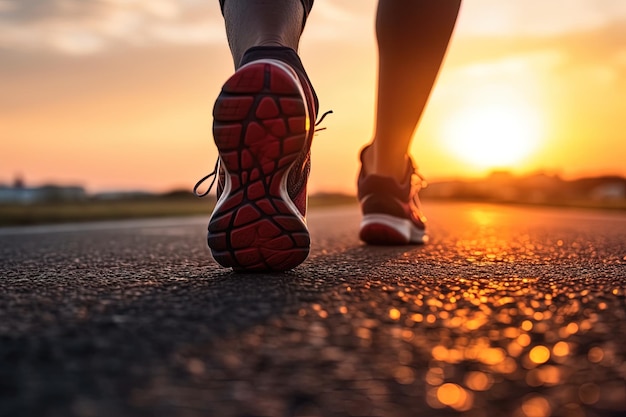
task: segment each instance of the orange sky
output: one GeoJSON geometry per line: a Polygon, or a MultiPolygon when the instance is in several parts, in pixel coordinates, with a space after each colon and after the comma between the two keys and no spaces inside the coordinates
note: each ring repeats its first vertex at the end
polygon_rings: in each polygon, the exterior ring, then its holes
{"type": "MultiPolygon", "coordinates": [[[[112,0],[93,2],[51,0],[45,3],[0,0],[0,182],[9,183],[20,173],[30,185],[54,182],[86,185],[88,190],[135,189],[163,190],[187,188],[213,167],[216,154],[211,135],[211,112],[214,98],[233,69],[216,0],[112,0]]],[[[626,3],[622,0],[465,0],[442,73],[411,150],[427,180],[483,175],[493,168],[505,168],[521,173],[544,169],[569,178],[586,175],[613,174],[626,175],[626,151],[624,109],[626,94],[626,3]],[[482,121],[500,120],[493,130],[482,121]]],[[[373,29],[375,0],[318,0],[301,43],[301,55],[320,98],[321,111],[334,110],[313,144],[312,191],[354,191],[358,150],[369,140],[373,124],[376,50],[373,29]]]]}

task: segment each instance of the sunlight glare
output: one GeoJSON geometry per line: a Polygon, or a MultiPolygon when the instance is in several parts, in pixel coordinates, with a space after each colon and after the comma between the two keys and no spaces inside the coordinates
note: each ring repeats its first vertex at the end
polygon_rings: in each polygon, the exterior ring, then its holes
{"type": "Polygon", "coordinates": [[[473,107],[465,107],[452,114],[448,122],[443,128],[443,137],[446,147],[460,159],[480,168],[492,169],[497,168],[509,168],[521,163],[538,148],[541,131],[538,114],[528,105],[521,103],[480,103],[473,107]]]}

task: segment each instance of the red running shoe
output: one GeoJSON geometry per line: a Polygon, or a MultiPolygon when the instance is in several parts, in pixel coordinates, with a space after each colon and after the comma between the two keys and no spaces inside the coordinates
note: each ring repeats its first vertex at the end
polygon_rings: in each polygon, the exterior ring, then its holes
{"type": "Polygon", "coordinates": [[[223,266],[242,271],[284,271],[294,268],[308,258],[310,239],[305,218],[307,206],[307,182],[310,169],[310,149],[316,115],[315,97],[309,82],[287,63],[276,59],[259,59],[240,67],[224,85],[216,101],[213,112],[214,119],[213,130],[215,142],[219,151],[220,179],[217,204],[211,216],[208,228],[208,244],[215,260],[223,266]]]}
{"type": "Polygon", "coordinates": [[[361,153],[362,168],[358,180],[358,196],[363,215],[360,227],[360,239],[368,244],[375,245],[403,245],[424,243],[428,240],[425,224],[426,220],[421,211],[418,196],[418,192],[422,185],[422,179],[417,172],[412,160],[408,161],[405,178],[400,184],[393,178],[367,174],[363,164],[363,153],[361,153]]]}

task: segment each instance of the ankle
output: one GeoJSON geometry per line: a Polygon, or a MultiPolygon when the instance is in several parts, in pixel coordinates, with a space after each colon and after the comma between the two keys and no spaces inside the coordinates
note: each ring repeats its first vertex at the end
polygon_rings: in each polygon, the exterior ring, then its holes
{"type": "Polygon", "coordinates": [[[260,36],[254,43],[250,48],[259,47],[285,47],[290,48],[295,50],[295,48],[283,39],[279,37],[269,35],[271,36],[260,36]]]}
{"type": "Polygon", "coordinates": [[[362,161],[364,169],[367,174],[393,178],[397,181],[400,182],[405,179],[407,166],[409,159],[408,155],[405,153],[389,153],[377,152],[374,146],[369,146],[363,153],[363,157],[362,161]]]}

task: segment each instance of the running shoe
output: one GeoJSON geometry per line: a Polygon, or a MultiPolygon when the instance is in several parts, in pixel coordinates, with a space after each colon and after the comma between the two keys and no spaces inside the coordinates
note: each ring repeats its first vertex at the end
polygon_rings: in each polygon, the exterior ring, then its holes
{"type": "Polygon", "coordinates": [[[305,218],[307,206],[307,184],[310,168],[310,149],[317,109],[317,100],[305,74],[282,60],[264,58],[254,60],[242,66],[226,81],[216,101],[213,112],[213,132],[219,155],[218,201],[208,224],[208,244],[215,260],[223,266],[239,271],[284,271],[294,268],[307,258],[310,247],[310,238],[305,218]]]}
{"type": "Polygon", "coordinates": [[[408,160],[405,177],[400,183],[390,177],[368,174],[364,168],[363,157],[364,150],[361,154],[361,170],[358,180],[358,197],[363,215],[360,227],[360,239],[368,244],[375,245],[404,245],[425,243],[428,238],[425,225],[426,220],[421,211],[418,196],[418,191],[422,186],[423,180],[419,175],[411,158],[408,160]]]}

